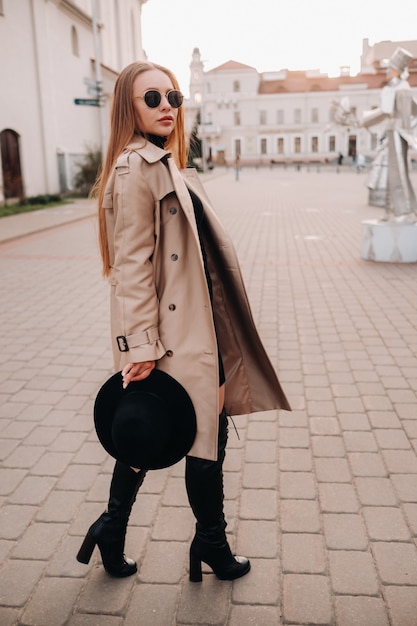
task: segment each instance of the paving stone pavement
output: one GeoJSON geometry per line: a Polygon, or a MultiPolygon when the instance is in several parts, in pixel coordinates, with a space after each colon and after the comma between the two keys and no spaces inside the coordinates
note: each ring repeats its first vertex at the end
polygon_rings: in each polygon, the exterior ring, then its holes
{"type": "Polygon", "coordinates": [[[168,469],[149,473],[133,510],[127,536],[127,553],[138,561],[138,574],[122,581],[105,575],[96,552],[89,567],[76,563],[75,556],[88,525],[104,510],[113,463],[98,443],[92,423],[92,404],[99,386],[111,372],[107,284],[101,280],[95,226],[88,203],[64,215],[58,211],[35,235],[29,221],[44,219],[24,216],[0,222],[1,314],[0,349],[0,626],[307,626],[417,626],[417,265],[370,263],[359,259],[361,220],[380,216],[382,210],[367,206],[366,176],[345,168],[339,175],[333,170],[243,169],[237,182],[233,170],[204,176],[207,190],[237,247],[256,323],[292,405],[293,412],[273,411],[235,418],[239,440],[231,427],[225,469],[226,508],[231,545],[237,552],[251,557],[252,571],[238,582],[222,582],[207,573],[201,585],[188,582],[187,554],[194,527],[183,484],[184,462],[168,469]]]}

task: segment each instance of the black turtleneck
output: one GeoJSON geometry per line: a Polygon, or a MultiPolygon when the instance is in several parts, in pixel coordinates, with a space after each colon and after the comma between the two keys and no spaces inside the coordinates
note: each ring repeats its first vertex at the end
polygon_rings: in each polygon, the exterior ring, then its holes
{"type": "Polygon", "coordinates": [[[145,138],[152,143],[158,147],[162,149],[164,149],[166,141],[167,141],[167,137],[160,136],[152,134],[145,134],[145,138]]]}

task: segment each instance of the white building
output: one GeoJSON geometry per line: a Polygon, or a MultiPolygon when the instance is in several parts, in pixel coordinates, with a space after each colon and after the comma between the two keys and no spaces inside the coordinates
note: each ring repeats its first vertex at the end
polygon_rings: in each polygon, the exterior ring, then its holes
{"type": "Polygon", "coordinates": [[[317,70],[299,71],[284,70],[261,74],[254,68],[231,60],[205,73],[198,48],[194,49],[191,65],[189,115],[200,116],[199,136],[203,140],[205,161],[212,159],[218,163],[233,163],[239,154],[241,164],[254,164],[286,162],[323,162],[336,159],[340,153],[345,157],[374,156],[384,126],[372,128],[372,132],[355,127],[340,127],[333,120],[333,102],[348,96],[352,108],[360,121],[363,111],[379,106],[381,89],[386,83],[387,60],[399,45],[416,55],[410,66],[410,85],[417,89],[417,42],[382,42],[370,47],[367,39],[363,41],[362,71],[356,76],[350,76],[349,68],[341,68],[340,76],[331,78],[317,70]]]}
{"type": "MultiPolygon", "coordinates": [[[[72,189],[76,167],[89,148],[98,149],[106,146],[109,114],[109,98],[119,71],[133,61],[147,58],[142,48],[141,25],[142,5],[148,0],[0,0],[0,154],[0,200],[68,191],[72,189]],[[97,85],[100,89],[102,106],[75,104],[75,100],[97,100],[97,85]]],[[[194,50],[191,63],[190,98],[186,103],[187,129],[191,130],[199,113],[200,119],[200,135],[203,140],[205,160],[211,158],[219,163],[233,162],[238,154],[242,163],[322,161],[344,155],[373,154],[381,129],[374,128],[372,134],[365,130],[338,127],[332,120],[332,101],[348,95],[359,118],[363,111],[378,105],[381,87],[385,84],[385,62],[399,44],[409,50],[416,56],[411,66],[410,85],[417,87],[417,42],[381,42],[372,46],[364,39],[361,74],[351,77],[345,67],[339,78],[329,78],[317,71],[293,72],[286,70],[261,75],[255,68],[231,61],[205,73],[198,48],[194,50]]]]}
{"type": "Polygon", "coordinates": [[[105,143],[108,114],[108,101],[118,72],[130,62],[145,58],[141,37],[141,7],[147,0],[0,0],[0,137],[1,157],[0,180],[0,199],[62,192],[71,189],[75,164],[89,147],[99,148],[105,143]],[[101,82],[102,107],[74,103],[75,99],[96,99],[97,80],[101,82]]]}

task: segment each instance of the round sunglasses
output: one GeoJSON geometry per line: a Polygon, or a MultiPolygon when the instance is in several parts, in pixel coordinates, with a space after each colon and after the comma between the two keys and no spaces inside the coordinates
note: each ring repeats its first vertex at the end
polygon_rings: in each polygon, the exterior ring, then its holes
{"type": "Polygon", "coordinates": [[[155,108],[159,106],[161,102],[163,94],[167,98],[168,102],[172,108],[178,108],[182,105],[184,96],[180,91],[176,90],[170,90],[164,94],[155,89],[152,89],[145,92],[144,96],[136,96],[136,98],[140,98],[144,99],[146,105],[150,108],[155,108]]]}

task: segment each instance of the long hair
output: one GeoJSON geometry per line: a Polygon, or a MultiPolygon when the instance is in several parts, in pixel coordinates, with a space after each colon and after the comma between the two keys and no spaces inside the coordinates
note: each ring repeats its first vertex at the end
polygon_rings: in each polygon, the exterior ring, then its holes
{"type": "MultiPolygon", "coordinates": [[[[110,111],[110,137],[102,168],[96,180],[91,193],[92,197],[97,197],[98,204],[99,242],[103,268],[103,275],[108,276],[110,269],[110,260],[107,231],[103,201],[105,188],[117,160],[124,149],[131,141],[134,135],[138,131],[133,98],[133,83],[139,74],[149,70],[159,70],[163,72],[170,78],[174,89],[179,89],[178,81],[170,70],[160,65],[148,62],[134,62],[126,67],[119,75],[115,84],[110,111]]],[[[179,168],[186,168],[187,154],[185,133],[184,110],[181,106],[178,111],[176,124],[165,145],[166,150],[171,152],[176,163],[179,168]]]]}

